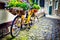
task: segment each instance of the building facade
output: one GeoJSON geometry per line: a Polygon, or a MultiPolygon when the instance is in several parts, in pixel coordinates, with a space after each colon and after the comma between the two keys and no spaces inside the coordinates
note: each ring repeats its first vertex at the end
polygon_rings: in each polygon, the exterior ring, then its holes
{"type": "Polygon", "coordinates": [[[45,13],[48,15],[52,15],[59,16],[60,14],[60,0],[45,0],[45,13]]]}
{"type": "Polygon", "coordinates": [[[59,0],[58,9],[58,16],[60,16],[60,0],[59,0]]]}

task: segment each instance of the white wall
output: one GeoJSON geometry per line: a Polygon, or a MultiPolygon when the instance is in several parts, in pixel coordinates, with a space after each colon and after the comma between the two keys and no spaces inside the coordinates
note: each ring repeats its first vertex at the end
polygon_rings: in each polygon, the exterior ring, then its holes
{"type": "Polygon", "coordinates": [[[48,16],[49,12],[49,0],[45,0],[45,12],[48,16]]]}
{"type": "Polygon", "coordinates": [[[15,16],[8,12],[9,11],[4,10],[0,10],[0,24],[11,21],[13,20],[15,16]]]}
{"type": "Polygon", "coordinates": [[[0,0],[0,2],[5,2],[9,0],[7,0],[0,0]]]}

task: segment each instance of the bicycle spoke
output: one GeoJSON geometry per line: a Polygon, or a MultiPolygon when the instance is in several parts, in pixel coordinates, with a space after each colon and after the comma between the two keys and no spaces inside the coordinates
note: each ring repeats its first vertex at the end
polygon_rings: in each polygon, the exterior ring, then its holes
{"type": "Polygon", "coordinates": [[[16,16],[12,23],[11,30],[11,36],[14,37],[18,36],[18,35],[20,31],[21,24],[21,20],[19,16],[16,16]]]}
{"type": "Polygon", "coordinates": [[[19,28],[15,30],[16,31],[12,33],[15,35],[16,33],[17,35],[20,30],[20,28],[19,28]]]}

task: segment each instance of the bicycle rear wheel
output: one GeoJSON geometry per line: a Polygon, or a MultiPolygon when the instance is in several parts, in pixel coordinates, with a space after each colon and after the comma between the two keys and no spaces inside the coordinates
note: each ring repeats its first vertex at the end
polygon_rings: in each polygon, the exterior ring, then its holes
{"type": "Polygon", "coordinates": [[[11,31],[11,36],[14,37],[18,36],[20,32],[21,26],[21,18],[18,16],[16,16],[13,21],[11,26],[10,33],[11,31]]]}

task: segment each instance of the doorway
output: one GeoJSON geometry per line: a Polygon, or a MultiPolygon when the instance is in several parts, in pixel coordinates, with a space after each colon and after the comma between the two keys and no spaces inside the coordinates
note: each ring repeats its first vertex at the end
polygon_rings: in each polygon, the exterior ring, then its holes
{"type": "Polygon", "coordinates": [[[52,15],[52,8],[53,4],[52,6],[53,2],[52,4],[53,0],[50,0],[49,3],[49,15],[52,15]]]}
{"type": "Polygon", "coordinates": [[[44,7],[45,3],[45,0],[40,0],[39,3],[40,6],[43,7],[44,7]]]}

